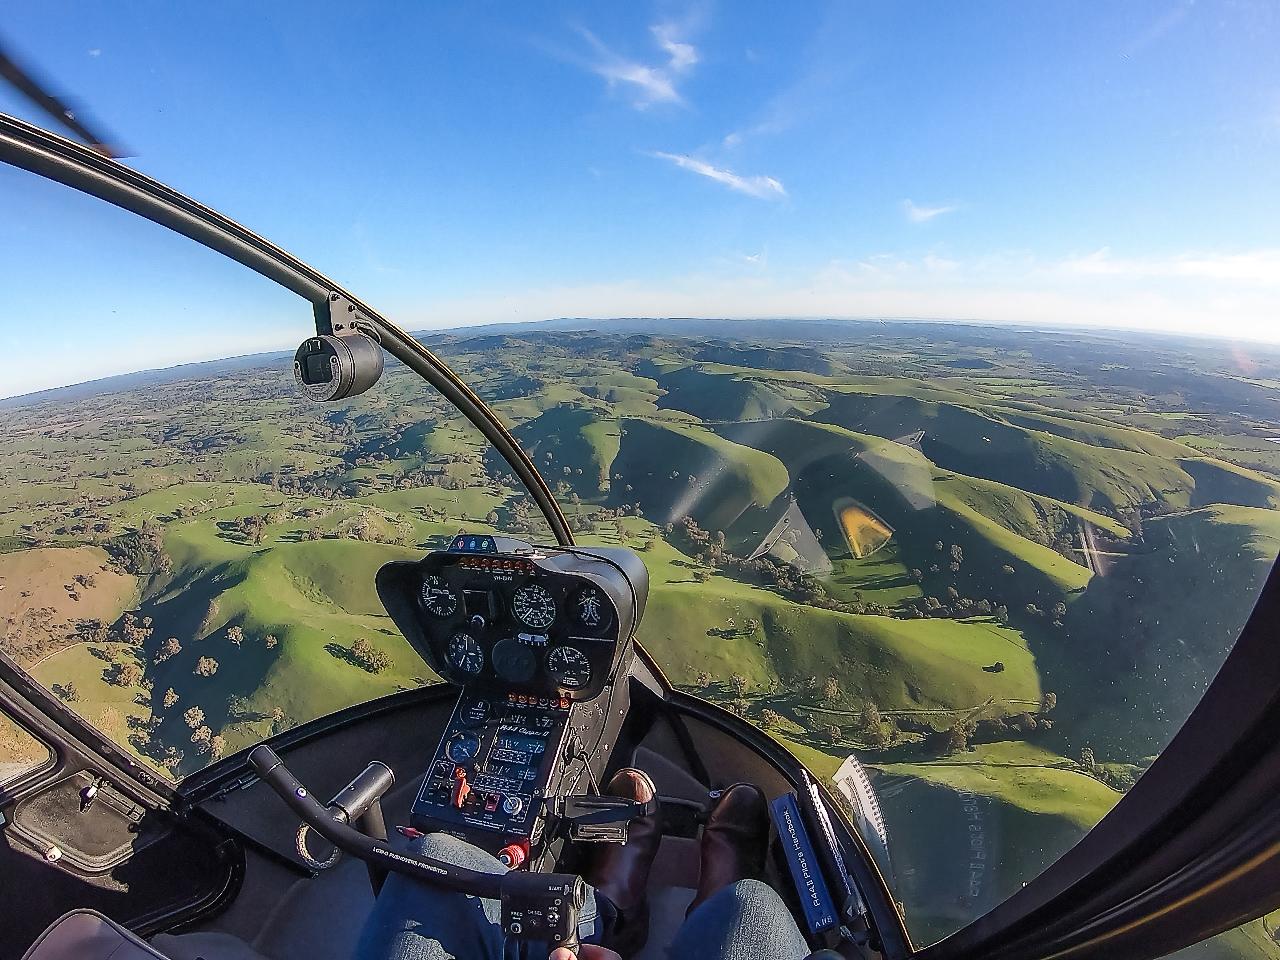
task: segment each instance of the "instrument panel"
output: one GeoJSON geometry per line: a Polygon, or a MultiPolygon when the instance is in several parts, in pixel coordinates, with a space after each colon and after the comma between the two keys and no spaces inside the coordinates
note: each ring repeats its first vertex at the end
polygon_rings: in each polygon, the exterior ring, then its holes
{"type": "Polygon", "coordinates": [[[390,612],[410,640],[438,674],[459,685],[476,684],[577,700],[590,699],[601,692],[631,639],[647,587],[647,576],[635,555],[626,550],[538,548],[514,539],[458,536],[449,550],[434,552],[415,564],[391,563],[379,573],[379,589],[390,612]],[[393,579],[399,587],[399,605],[386,595],[393,579]],[[410,604],[413,612],[412,624],[401,623],[410,604]]]}

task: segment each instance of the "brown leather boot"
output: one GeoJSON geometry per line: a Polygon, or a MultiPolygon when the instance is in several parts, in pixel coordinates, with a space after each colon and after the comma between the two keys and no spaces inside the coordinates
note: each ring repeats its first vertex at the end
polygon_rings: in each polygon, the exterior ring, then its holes
{"type": "Polygon", "coordinates": [[[759,788],[749,783],[737,783],[723,790],[704,827],[701,843],[701,869],[696,895],[688,909],[688,914],[721,889],[742,879],[763,877],[769,822],[766,798],[759,788]]]}
{"type": "MultiPolygon", "coordinates": [[[[660,813],[630,821],[626,844],[608,843],[594,844],[589,866],[583,877],[617,909],[617,920],[605,932],[605,945],[627,958],[639,952],[647,941],[649,922],[649,905],[647,894],[649,874],[661,840],[660,813]]],[[[622,797],[639,802],[647,802],[656,796],[656,788],[648,774],[633,768],[623,768],[616,773],[603,792],[608,795],[622,797]]]]}

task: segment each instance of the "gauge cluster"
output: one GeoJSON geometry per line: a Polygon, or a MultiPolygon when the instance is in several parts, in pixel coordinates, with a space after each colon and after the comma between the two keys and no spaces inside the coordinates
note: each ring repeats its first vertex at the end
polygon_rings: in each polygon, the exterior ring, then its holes
{"type": "Polygon", "coordinates": [[[458,685],[478,684],[580,701],[600,694],[631,640],[647,591],[647,574],[636,556],[628,550],[539,548],[511,538],[459,535],[448,550],[433,553],[416,563],[389,563],[379,574],[379,594],[406,636],[438,673],[458,685]]]}

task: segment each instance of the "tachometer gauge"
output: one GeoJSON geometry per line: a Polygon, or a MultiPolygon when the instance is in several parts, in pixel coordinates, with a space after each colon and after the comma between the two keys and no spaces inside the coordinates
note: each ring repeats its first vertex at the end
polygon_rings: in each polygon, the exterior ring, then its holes
{"type": "Polygon", "coordinates": [[[436,617],[443,619],[453,616],[457,612],[459,605],[459,597],[442,576],[435,574],[431,574],[424,577],[419,594],[420,603],[427,612],[436,617]]]}
{"type": "Polygon", "coordinates": [[[528,583],[515,591],[512,600],[512,608],[516,617],[527,626],[535,630],[546,630],[554,623],[556,616],[556,608],[554,598],[544,587],[535,583],[528,583]]]}
{"type": "Polygon", "coordinates": [[[448,650],[448,661],[456,669],[464,673],[474,675],[480,672],[484,664],[484,654],[476,640],[468,634],[460,632],[454,634],[449,641],[448,650]]]}
{"type": "Polygon", "coordinates": [[[584,687],[591,681],[591,670],[589,660],[583,652],[573,646],[561,646],[553,649],[548,656],[547,667],[548,671],[558,684],[562,687],[575,690],[584,687]]]}

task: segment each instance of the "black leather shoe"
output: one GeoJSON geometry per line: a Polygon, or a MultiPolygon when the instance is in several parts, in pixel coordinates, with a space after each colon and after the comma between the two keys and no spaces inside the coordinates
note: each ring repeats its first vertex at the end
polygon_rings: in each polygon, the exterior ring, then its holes
{"type": "MultiPolygon", "coordinates": [[[[649,908],[647,892],[650,871],[661,840],[660,812],[631,821],[628,826],[628,838],[625,844],[609,843],[594,844],[588,869],[584,873],[584,879],[594,887],[598,895],[607,898],[616,910],[616,919],[604,930],[604,944],[626,958],[637,954],[648,940],[649,908]]],[[[647,802],[656,797],[656,787],[647,774],[634,768],[623,768],[616,773],[603,792],[608,795],[622,797],[639,802],[647,802]]]]}
{"type": "Polygon", "coordinates": [[[766,798],[759,788],[751,784],[737,783],[723,790],[704,827],[700,849],[701,867],[696,895],[688,909],[689,913],[721,889],[743,879],[763,877],[769,822],[766,798]]]}

